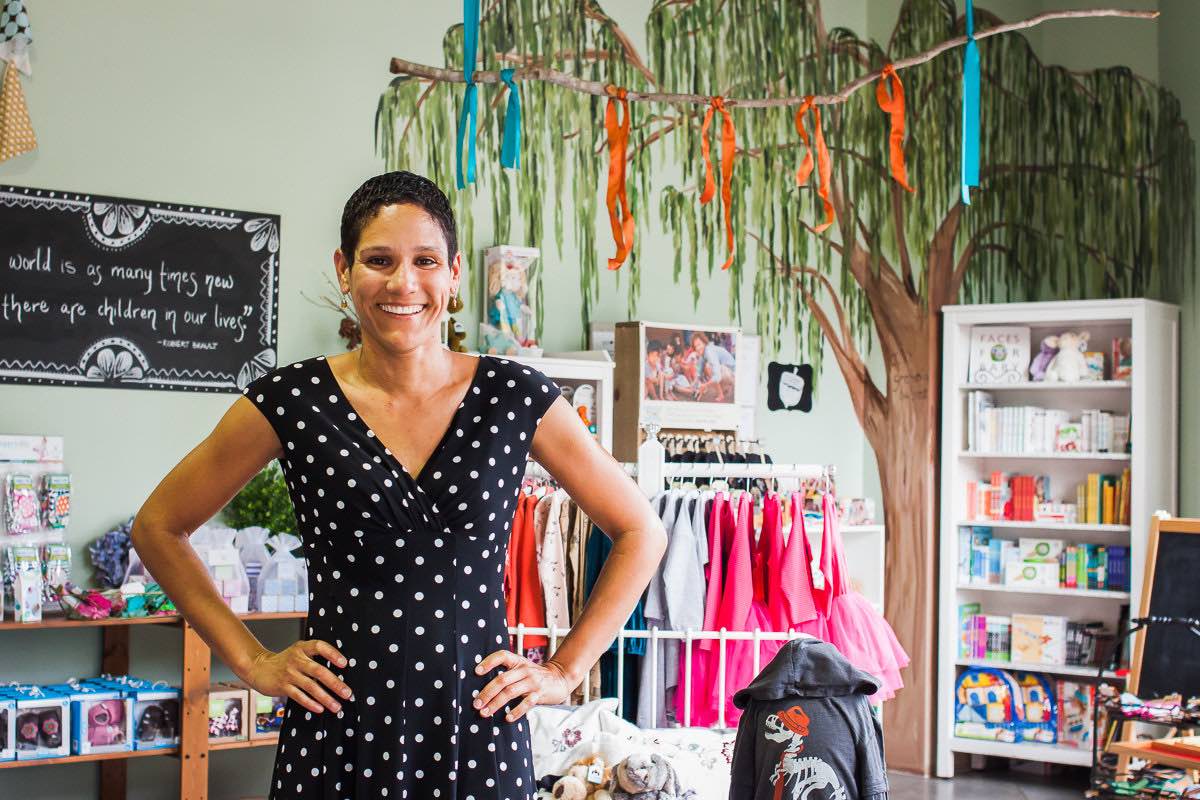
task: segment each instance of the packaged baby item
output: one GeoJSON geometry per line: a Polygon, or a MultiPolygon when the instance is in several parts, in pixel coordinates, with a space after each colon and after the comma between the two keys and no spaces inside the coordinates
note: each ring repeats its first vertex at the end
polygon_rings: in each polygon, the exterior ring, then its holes
{"type": "Polygon", "coordinates": [[[254,689],[250,689],[251,709],[254,714],[254,724],[249,727],[249,739],[260,739],[277,737],[282,727],[287,701],[287,696],[280,696],[276,697],[260,693],[254,689]]]}
{"type": "Polygon", "coordinates": [[[70,732],[69,699],[61,693],[36,686],[17,686],[10,690],[16,699],[15,746],[17,760],[64,757],[70,754],[70,732]]]}
{"type": "Polygon", "coordinates": [[[6,689],[0,687],[0,762],[15,760],[15,750],[14,746],[15,736],[16,702],[14,698],[9,695],[6,689]]]}
{"type": "Polygon", "coordinates": [[[66,473],[46,473],[41,476],[42,514],[43,524],[49,529],[62,529],[68,527],[70,512],[71,488],[71,475],[66,473]]]}
{"type": "Polygon", "coordinates": [[[264,612],[308,612],[308,596],[307,573],[305,562],[290,552],[301,545],[301,540],[293,534],[281,533],[270,537],[266,542],[273,552],[259,579],[258,608],[264,612]]]}
{"type": "Polygon", "coordinates": [[[227,741],[243,741],[248,738],[247,727],[247,711],[249,704],[249,690],[245,687],[228,684],[216,684],[211,687],[209,694],[209,744],[227,741]]]}
{"type": "Polygon", "coordinates": [[[258,587],[258,580],[265,565],[269,559],[269,553],[265,544],[270,535],[270,531],[260,526],[252,526],[238,530],[234,542],[238,549],[240,558],[248,580],[249,590],[249,603],[251,612],[262,610],[257,607],[258,587]]]}
{"type": "Polygon", "coordinates": [[[70,697],[71,705],[72,753],[81,755],[100,753],[128,751],[133,749],[133,737],[132,702],[120,689],[103,687],[85,683],[76,685],[70,697]]]}
{"type": "Polygon", "coordinates": [[[228,606],[236,613],[243,614],[249,612],[249,583],[237,548],[233,542],[238,532],[231,528],[206,523],[191,536],[192,546],[206,565],[217,589],[228,606]]]}
{"type": "Polygon", "coordinates": [[[50,543],[42,546],[43,592],[43,611],[62,611],[61,598],[70,581],[71,551],[70,546],[62,543],[50,543]]]}
{"type": "Polygon", "coordinates": [[[37,497],[32,476],[25,473],[10,473],[5,476],[4,485],[4,506],[6,527],[9,534],[18,535],[34,532],[39,528],[39,519],[37,497]]]}
{"type": "Polygon", "coordinates": [[[180,724],[180,690],[163,682],[153,682],[126,676],[104,681],[102,685],[119,687],[132,704],[132,723],[133,749],[140,750],[175,747],[179,744],[180,724]]]}
{"type": "Polygon", "coordinates": [[[19,622],[31,623],[42,621],[43,576],[37,546],[19,546],[8,549],[9,571],[12,576],[14,619],[19,622]]]}

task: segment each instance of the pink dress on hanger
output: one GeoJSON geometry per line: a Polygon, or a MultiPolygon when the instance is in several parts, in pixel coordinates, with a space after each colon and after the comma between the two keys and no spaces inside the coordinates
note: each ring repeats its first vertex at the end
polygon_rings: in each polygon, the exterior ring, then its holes
{"type": "MultiPolygon", "coordinates": [[[[732,542],[733,516],[726,494],[719,492],[713,498],[707,526],[709,560],[705,566],[706,596],[703,630],[710,631],[716,629],[721,604],[725,559],[728,549],[724,542],[732,542]]],[[[691,726],[711,726],[717,721],[716,708],[710,699],[710,689],[717,676],[717,653],[711,640],[702,640],[691,644],[692,659],[690,721],[691,726]]],[[[678,687],[676,697],[676,717],[681,723],[686,719],[687,695],[686,656],[680,658],[678,687]]]]}
{"type": "MultiPolygon", "coordinates": [[[[790,531],[786,543],[783,542],[779,509],[776,504],[775,523],[778,530],[779,554],[775,555],[772,548],[771,562],[774,566],[768,573],[768,608],[773,629],[782,632],[793,630],[811,635],[823,640],[829,639],[825,617],[818,612],[811,573],[812,554],[804,523],[802,496],[799,492],[793,492],[789,499],[791,522],[790,531]]],[[[768,520],[764,516],[764,527],[768,520]]]]}
{"type": "MultiPolygon", "coordinates": [[[[757,577],[754,573],[753,554],[753,500],[749,493],[742,492],[738,498],[734,535],[725,570],[720,609],[715,629],[749,632],[756,628],[770,630],[770,622],[765,603],[755,601],[757,577]]],[[[720,705],[722,684],[724,688],[725,711],[724,718],[726,726],[736,727],[741,711],[733,703],[733,694],[750,684],[756,675],[754,668],[754,643],[750,640],[727,640],[725,644],[725,672],[723,684],[719,672],[719,650],[711,654],[708,666],[711,686],[711,702],[714,708],[720,705]]],[[[760,669],[764,664],[760,642],[760,669]]],[[[714,647],[719,648],[719,642],[713,642],[714,647]]]]}
{"type": "Polygon", "coordinates": [[[829,630],[829,641],[856,667],[878,678],[882,684],[872,699],[878,701],[888,700],[904,685],[899,672],[909,664],[909,657],[896,638],[892,628],[866,598],[850,587],[845,571],[845,557],[838,525],[838,512],[831,495],[825,494],[822,505],[824,525],[820,568],[825,577],[825,591],[819,595],[819,601],[823,603],[829,630]]]}

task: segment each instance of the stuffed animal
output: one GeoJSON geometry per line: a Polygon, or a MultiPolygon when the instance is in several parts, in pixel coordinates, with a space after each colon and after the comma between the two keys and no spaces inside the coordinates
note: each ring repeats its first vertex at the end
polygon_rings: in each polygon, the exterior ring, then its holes
{"type": "Polygon", "coordinates": [[[1059,337],[1049,336],[1042,339],[1040,351],[1031,362],[1029,370],[1031,380],[1037,382],[1045,380],[1046,370],[1059,349],[1057,343],[1059,337]]]}
{"type": "Polygon", "coordinates": [[[557,800],[611,800],[611,796],[604,787],[608,786],[612,777],[612,770],[598,754],[578,761],[568,769],[567,774],[561,777],[552,787],[552,796],[557,800]]]}
{"type": "Polygon", "coordinates": [[[1090,334],[1086,331],[1078,332],[1067,331],[1057,336],[1047,337],[1046,341],[1053,347],[1057,347],[1058,351],[1051,360],[1045,372],[1045,381],[1071,383],[1083,381],[1088,373],[1088,366],[1084,354],[1090,334]]]}
{"type": "Polygon", "coordinates": [[[658,754],[634,754],[617,764],[613,771],[613,785],[611,791],[612,800],[688,800],[696,794],[692,789],[684,789],[674,768],[665,757],[658,754]]]}
{"type": "Polygon", "coordinates": [[[449,319],[448,338],[448,349],[457,352],[466,352],[466,347],[464,343],[466,336],[466,330],[462,323],[452,317],[449,319]]]}

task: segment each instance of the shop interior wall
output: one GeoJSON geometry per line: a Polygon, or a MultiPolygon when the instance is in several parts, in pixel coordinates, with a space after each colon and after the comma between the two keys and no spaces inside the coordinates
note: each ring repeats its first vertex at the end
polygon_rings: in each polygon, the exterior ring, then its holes
{"type": "MultiPolygon", "coordinates": [[[[340,5],[269,0],[248,5],[230,0],[166,5],[145,0],[124,0],[114,5],[44,0],[31,10],[35,27],[34,77],[24,83],[40,146],[37,152],[0,165],[0,183],[276,213],[282,216],[279,359],[282,363],[340,350],[335,315],[308,302],[326,291],[341,206],[358,182],[382,169],[372,150],[371,121],[389,55],[400,54],[428,63],[441,63],[441,34],[461,16],[457,5],[368,0],[340,5]]],[[[123,390],[49,388],[0,386],[0,432],[63,435],[77,490],[70,536],[80,573],[88,574],[83,546],[133,513],[163,474],[210,431],[234,396],[123,390]]],[[[1159,23],[1062,22],[1030,34],[1045,58],[1082,67],[1124,62],[1152,79],[1159,74],[1184,100],[1195,130],[1200,130],[1200,95],[1188,79],[1197,62],[1184,32],[1200,22],[1200,9],[1188,0],[1161,0],[1166,19],[1159,23]]],[[[812,414],[759,411],[759,433],[777,460],[835,463],[842,494],[879,496],[876,465],[830,358],[812,414]]],[[[644,229],[638,233],[644,285],[641,318],[728,325],[728,278],[722,274],[703,282],[699,306],[692,308],[689,288],[672,284],[670,239],[644,229]]],[[[5,634],[0,651],[0,679],[53,681],[98,670],[99,634],[40,632],[5,634]]],[[[573,242],[567,240],[561,260],[552,250],[545,255],[546,346],[551,350],[575,349],[581,337],[573,242]]],[[[82,765],[0,772],[0,796],[75,798],[94,793],[94,767],[82,765]]],[[[212,797],[227,797],[260,790],[271,760],[266,752],[228,752],[213,757],[212,797]]],[[[900,0],[842,0],[826,4],[827,22],[886,38],[900,0]]],[[[157,678],[178,678],[178,632],[138,630],[133,637],[134,672],[157,678]]],[[[130,762],[130,798],[165,798],[175,795],[174,761],[150,759],[130,762]]],[[[1200,423],[1195,421],[1200,380],[1183,373],[1183,479],[1190,480],[1200,468],[1200,423]]],[[[640,0],[605,0],[604,5],[645,53],[644,23],[648,4],[640,0]]],[[[595,319],[626,319],[625,291],[606,274],[595,319]]],[[[1052,7],[1087,5],[1076,0],[984,2],[1008,19],[1052,7]]],[[[269,646],[282,647],[296,631],[292,623],[260,623],[255,630],[269,646]]],[[[1184,353],[1200,344],[1193,301],[1184,312],[1184,353]]],[[[479,213],[478,240],[487,244],[490,213],[479,213]]],[[[749,284],[743,291],[744,310],[751,310],[749,284]]],[[[597,242],[606,243],[602,219],[597,242]]]]}

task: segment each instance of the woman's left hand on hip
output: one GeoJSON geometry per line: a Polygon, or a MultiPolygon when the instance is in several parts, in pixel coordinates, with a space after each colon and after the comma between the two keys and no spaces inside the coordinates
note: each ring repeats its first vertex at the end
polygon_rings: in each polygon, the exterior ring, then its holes
{"type": "Polygon", "coordinates": [[[534,706],[543,704],[550,705],[566,702],[573,688],[563,667],[551,659],[544,663],[535,663],[509,650],[498,650],[485,657],[475,668],[476,675],[482,675],[499,666],[504,669],[481,689],[473,704],[484,718],[490,717],[500,711],[511,700],[517,697],[524,697],[504,718],[509,722],[517,721],[534,706]]]}

